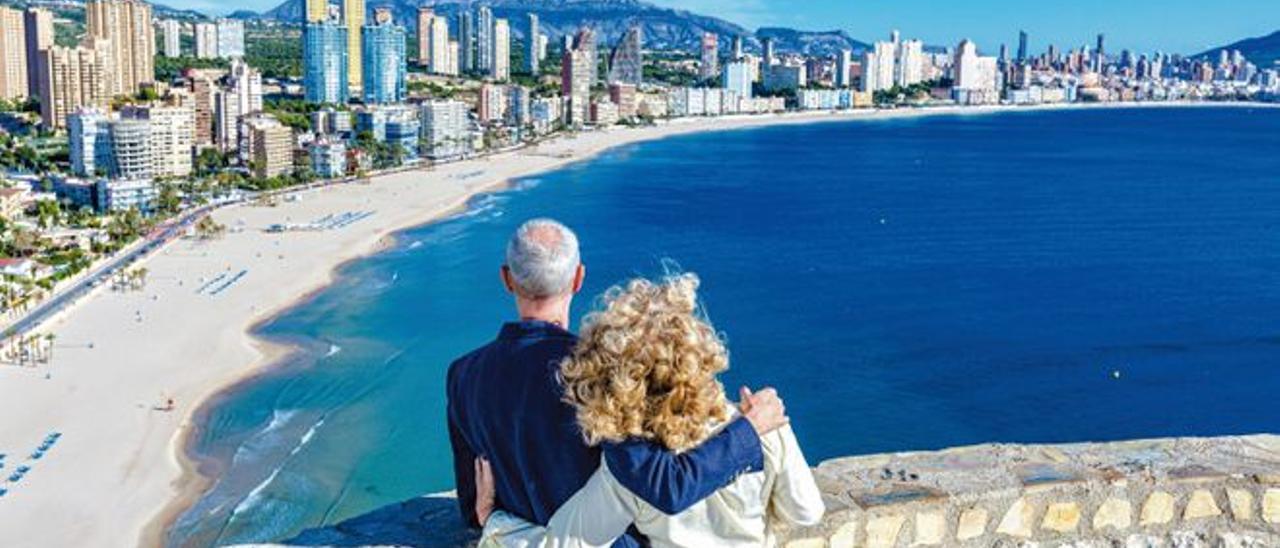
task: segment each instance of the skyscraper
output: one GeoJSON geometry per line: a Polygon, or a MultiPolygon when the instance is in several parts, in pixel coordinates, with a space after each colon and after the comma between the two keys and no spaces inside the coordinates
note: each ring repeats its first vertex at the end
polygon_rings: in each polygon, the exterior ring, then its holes
{"type": "Polygon", "coordinates": [[[243,58],[245,54],[244,29],[244,21],[233,19],[220,19],[216,22],[217,34],[217,56],[224,59],[243,58]]]}
{"type": "Polygon", "coordinates": [[[924,61],[923,42],[916,40],[908,40],[900,43],[897,52],[898,56],[895,68],[895,84],[904,87],[913,85],[923,81],[924,61]]]}
{"type": "Polygon", "coordinates": [[[174,19],[161,20],[161,25],[163,44],[163,56],[171,58],[181,57],[180,46],[181,23],[174,19]]]}
{"type": "Polygon", "coordinates": [[[108,53],[110,69],[106,74],[110,95],[135,95],[142,85],[154,81],[155,32],[152,23],[152,10],[150,5],[141,0],[89,0],[86,4],[86,30],[89,37],[107,41],[103,45],[108,53]]]}
{"type": "Polygon", "coordinates": [[[457,16],[458,54],[457,58],[460,72],[466,73],[476,70],[476,43],[474,17],[469,10],[461,10],[457,16]]]}
{"type": "Polygon", "coordinates": [[[1020,31],[1019,36],[1019,43],[1016,60],[1020,63],[1025,63],[1028,58],[1028,34],[1024,31],[1020,31]]]}
{"type": "Polygon", "coordinates": [[[492,57],[490,77],[498,81],[505,81],[510,79],[510,28],[507,19],[495,19],[492,34],[493,38],[492,57]]]}
{"type": "Polygon", "coordinates": [[[775,56],[774,41],[772,37],[763,38],[763,62],[766,67],[774,64],[776,58],[775,56]]]}
{"type": "Polygon", "coordinates": [[[394,103],[403,101],[406,96],[406,46],[404,29],[394,24],[389,9],[379,8],[375,13],[374,22],[364,27],[363,48],[363,71],[364,77],[363,98],[366,103],[394,103]]]}
{"type": "Polygon", "coordinates": [[[55,34],[52,13],[46,9],[38,8],[28,8],[24,14],[28,92],[29,96],[38,97],[38,64],[39,52],[54,46],[54,40],[55,34]]]}
{"type": "Polygon", "coordinates": [[[1105,34],[1100,33],[1097,37],[1094,59],[1094,68],[1095,72],[1102,72],[1106,64],[1105,41],[1105,34]]]}
{"type": "Polygon", "coordinates": [[[733,37],[732,46],[732,55],[731,60],[735,61],[742,58],[744,54],[743,38],[739,35],[733,37]]]}
{"type": "Polygon", "coordinates": [[[9,7],[0,6],[0,98],[5,100],[26,97],[29,91],[28,78],[26,37],[23,12],[9,7]]]}
{"type": "Polygon", "coordinates": [[[311,22],[306,25],[303,38],[304,54],[304,90],[307,102],[343,104],[349,99],[347,44],[347,28],[337,20],[311,22]]]}
{"type": "Polygon", "coordinates": [[[492,10],[486,6],[481,6],[477,11],[475,19],[475,32],[477,51],[475,70],[492,77],[494,66],[495,57],[494,46],[494,21],[492,10]]]}
{"type": "Polygon", "coordinates": [[[305,23],[316,22],[323,22],[329,19],[329,4],[328,0],[306,0],[306,14],[305,23]]]}
{"type": "Polygon", "coordinates": [[[642,27],[634,26],[628,29],[613,51],[610,60],[608,78],[608,84],[621,83],[639,86],[643,80],[643,61],[642,57],[643,37],[642,27]]]}
{"type": "Polygon", "coordinates": [[[436,15],[432,19],[428,38],[430,45],[430,64],[428,69],[432,74],[457,75],[457,68],[455,56],[456,42],[449,41],[449,34],[448,21],[445,17],[436,15]]]}
{"type": "Polygon", "coordinates": [[[428,67],[431,65],[431,47],[430,32],[432,23],[434,19],[434,12],[432,7],[419,7],[417,14],[417,23],[416,34],[418,43],[417,62],[419,66],[428,67]]]}
{"type": "Polygon", "coordinates": [[[716,77],[719,73],[718,35],[709,32],[703,34],[701,41],[701,53],[699,69],[699,77],[704,80],[716,77]]]}
{"type": "Polygon", "coordinates": [[[595,31],[584,26],[576,35],[574,43],[574,48],[584,53],[586,57],[589,87],[595,87],[599,80],[599,67],[598,46],[597,37],[595,31]]]}
{"type": "MultiPolygon", "coordinates": [[[[752,86],[755,79],[755,72],[752,62],[745,60],[734,60],[725,65],[722,78],[722,87],[727,91],[733,91],[740,98],[751,98],[753,94],[752,86]]],[[[842,55],[849,55],[846,50],[842,55]]]]}
{"type": "Polygon", "coordinates": [[[218,37],[217,26],[212,23],[195,23],[194,28],[194,53],[197,58],[209,59],[218,57],[218,37]]]}
{"type": "Polygon", "coordinates": [[[838,88],[847,88],[852,86],[852,51],[845,49],[837,53],[835,65],[835,86],[838,88]]]}
{"type": "Polygon", "coordinates": [[[152,176],[158,178],[178,178],[190,176],[193,167],[194,113],[190,108],[170,106],[139,106],[131,105],[124,108],[121,113],[123,119],[145,120],[149,123],[150,137],[148,146],[152,154],[152,176]]]}
{"type": "Polygon", "coordinates": [[[362,53],[363,43],[361,35],[365,21],[365,0],[343,0],[343,20],[348,31],[348,85],[354,88],[362,88],[362,53]]]}
{"type": "Polygon", "coordinates": [[[589,110],[588,105],[590,100],[591,80],[591,69],[589,53],[577,47],[572,47],[564,51],[561,68],[562,78],[561,93],[567,103],[565,111],[565,122],[571,126],[580,126],[586,123],[589,110]]]}
{"type": "Polygon", "coordinates": [[[102,43],[90,40],[86,45],[73,48],[53,46],[38,53],[38,95],[41,99],[40,104],[43,128],[54,129],[65,127],[66,116],[82,107],[107,107],[111,96],[106,74],[110,53],[102,43]]]}
{"type": "Polygon", "coordinates": [[[80,177],[93,177],[106,173],[110,162],[110,156],[107,144],[106,134],[109,118],[102,110],[89,108],[79,110],[67,116],[67,133],[72,173],[80,177]]]}
{"type": "Polygon", "coordinates": [[[527,24],[525,38],[527,69],[531,75],[535,75],[539,74],[541,57],[540,44],[541,33],[539,27],[539,19],[536,14],[530,13],[527,17],[527,24]]]}

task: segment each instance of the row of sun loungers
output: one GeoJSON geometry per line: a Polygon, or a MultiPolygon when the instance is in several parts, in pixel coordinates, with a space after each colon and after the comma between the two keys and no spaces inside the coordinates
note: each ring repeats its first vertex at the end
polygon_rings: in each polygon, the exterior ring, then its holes
{"type": "MultiPolygon", "coordinates": [[[[28,463],[16,467],[12,473],[6,478],[6,482],[0,486],[0,497],[6,496],[13,485],[21,481],[31,471],[31,467],[28,463]]],[[[36,449],[29,456],[29,462],[41,459],[49,451],[55,446],[62,436],[61,432],[51,432],[36,449]]],[[[8,455],[0,453],[0,469],[5,468],[5,461],[8,455]]]]}

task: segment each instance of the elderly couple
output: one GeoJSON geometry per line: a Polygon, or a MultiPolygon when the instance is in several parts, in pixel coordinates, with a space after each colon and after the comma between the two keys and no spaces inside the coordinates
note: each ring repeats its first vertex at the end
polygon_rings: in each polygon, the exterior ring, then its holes
{"type": "Polygon", "coordinates": [[[564,225],[548,219],[534,219],[520,226],[509,242],[500,278],[515,302],[520,320],[505,324],[494,341],[453,362],[448,373],[448,422],[460,508],[468,525],[483,529],[481,546],[771,546],[779,524],[810,525],[821,519],[825,505],[789,424],[782,402],[771,388],[754,393],[743,387],[737,405],[730,404],[717,376],[728,368],[728,350],[698,305],[696,276],[685,274],[654,281],[637,279],[607,290],[598,309],[584,318],[580,337],[569,331],[569,305],[585,279],[576,235],[564,225]]]}

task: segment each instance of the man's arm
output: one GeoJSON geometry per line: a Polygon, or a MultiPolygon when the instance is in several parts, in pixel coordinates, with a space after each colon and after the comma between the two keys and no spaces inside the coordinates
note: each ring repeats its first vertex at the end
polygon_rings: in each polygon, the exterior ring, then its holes
{"type": "Polygon", "coordinates": [[[474,465],[477,456],[467,442],[456,425],[452,412],[448,412],[448,430],[453,453],[453,460],[457,497],[463,522],[470,528],[480,528],[481,526],[475,512],[476,490],[474,465]]]}
{"type": "Polygon", "coordinates": [[[744,414],[698,447],[680,454],[674,454],[658,444],[643,440],[632,440],[616,444],[606,444],[603,448],[604,459],[618,483],[655,508],[669,516],[682,512],[721,488],[731,483],[740,475],[763,470],[763,456],[759,436],[776,430],[789,422],[782,401],[773,389],[766,389],[754,394],[744,387],[741,392],[742,400],[739,407],[744,414]]]}

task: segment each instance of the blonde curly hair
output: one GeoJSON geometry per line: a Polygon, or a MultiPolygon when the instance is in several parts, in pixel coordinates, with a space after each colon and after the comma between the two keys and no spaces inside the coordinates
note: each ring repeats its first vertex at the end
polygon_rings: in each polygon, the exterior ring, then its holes
{"type": "Polygon", "coordinates": [[[651,439],[678,453],[695,447],[707,438],[713,425],[728,418],[725,393],[716,376],[728,368],[728,352],[721,338],[702,314],[697,301],[698,278],[692,274],[680,274],[655,282],[640,278],[607,290],[602,299],[603,309],[584,317],[581,337],[572,354],[559,366],[565,401],[576,408],[576,418],[588,443],[617,442],[631,438],[651,439]]]}

